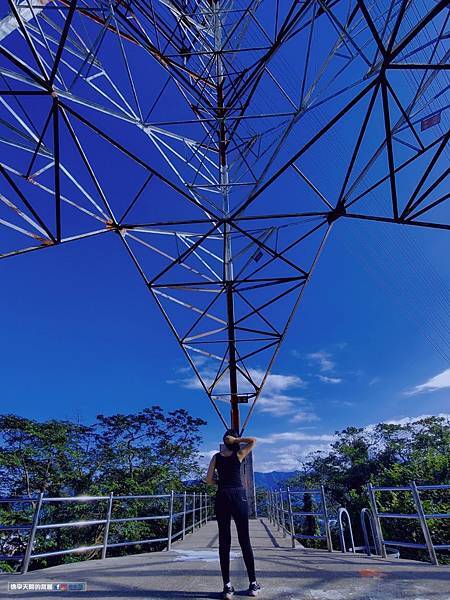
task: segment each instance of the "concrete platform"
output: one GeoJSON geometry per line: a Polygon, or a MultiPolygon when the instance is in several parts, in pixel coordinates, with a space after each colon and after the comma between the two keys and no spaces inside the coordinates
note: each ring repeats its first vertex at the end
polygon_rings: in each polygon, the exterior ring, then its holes
{"type": "MultiPolygon", "coordinates": [[[[325,551],[291,549],[289,538],[284,538],[265,520],[250,521],[258,578],[264,588],[259,597],[268,599],[303,600],[450,600],[450,568],[433,566],[414,561],[371,558],[361,555],[344,555],[339,552],[331,554],[325,551]]],[[[2,575],[0,579],[0,597],[49,598],[55,599],[55,592],[7,592],[7,581],[28,582],[87,581],[87,592],[64,592],[63,597],[123,600],[128,598],[145,599],[220,599],[221,581],[217,550],[217,523],[211,522],[205,527],[186,537],[185,541],[176,543],[170,552],[138,554],[126,557],[87,561],[29,572],[26,576],[2,575]]],[[[237,591],[236,598],[242,597],[248,584],[236,536],[234,535],[231,567],[232,581],[237,591]]]]}

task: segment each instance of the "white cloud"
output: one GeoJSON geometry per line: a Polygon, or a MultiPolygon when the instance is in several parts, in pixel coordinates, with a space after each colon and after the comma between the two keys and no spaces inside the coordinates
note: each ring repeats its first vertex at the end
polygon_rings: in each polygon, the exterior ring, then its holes
{"type": "Polygon", "coordinates": [[[377,376],[375,376],[369,381],[368,385],[371,386],[378,384],[381,380],[381,378],[377,376]]]}
{"type": "Polygon", "coordinates": [[[273,446],[258,448],[258,452],[255,455],[255,464],[254,468],[259,472],[284,471],[294,471],[299,469],[303,460],[310,454],[318,451],[327,452],[330,447],[330,442],[306,442],[300,444],[296,443],[273,447],[273,446]]]}
{"type": "MultiPolygon", "coordinates": [[[[264,388],[265,393],[277,393],[289,389],[306,387],[306,382],[296,375],[285,375],[270,373],[267,379],[264,388]]],[[[253,379],[261,381],[264,374],[263,370],[251,369],[250,373],[253,379]]]]}
{"type": "Polygon", "coordinates": [[[272,414],[276,416],[286,416],[291,414],[296,411],[299,404],[303,405],[305,401],[303,398],[277,394],[279,395],[262,396],[258,399],[257,404],[260,412],[272,414]]]}
{"type": "Polygon", "coordinates": [[[344,407],[350,407],[354,406],[354,402],[353,402],[346,400],[333,400],[330,402],[334,405],[344,407]]]}
{"type": "MultiPolygon", "coordinates": [[[[436,415],[424,414],[418,416],[412,417],[407,416],[385,421],[384,422],[388,424],[403,425],[416,422],[417,421],[425,419],[432,417],[440,417],[445,418],[450,420],[450,413],[440,413],[436,415]]],[[[373,426],[367,426],[372,428],[373,426]]]]}
{"type": "Polygon", "coordinates": [[[273,444],[283,442],[300,442],[298,441],[306,442],[331,442],[335,436],[328,434],[308,434],[301,431],[292,431],[288,432],[273,433],[265,437],[258,437],[258,444],[273,444]]]}
{"type": "Polygon", "coordinates": [[[328,372],[334,370],[335,364],[330,353],[323,350],[316,352],[307,354],[307,358],[317,363],[318,363],[319,367],[322,372],[328,372]]]}
{"type": "Polygon", "coordinates": [[[426,392],[432,392],[444,389],[450,388],[450,367],[442,372],[426,381],[425,383],[418,385],[409,390],[405,392],[405,395],[411,396],[426,392]]]}
{"type": "Polygon", "coordinates": [[[313,410],[310,404],[305,398],[296,396],[291,396],[284,394],[263,394],[258,400],[256,405],[259,412],[269,414],[275,417],[285,417],[290,416],[292,422],[312,422],[320,419],[313,410]]]}
{"type": "MultiPolygon", "coordinates": [[[[329,450],[330,444],[334,439],[334,435],[322,434],[310,434],[299,431],[275,433],[265,437],[258,437],[256,449],[254,456],[255,463],[254,469],[259,472],[284,471],[293,471],[300,468],[300,463],[310,454],[317,451],[321,451],[325,452],[329,450]]],[[[201,451],[199,455],[199,461],[202,467],[206,468],[209,464],[211,458],[219,449],[214,449],[201,451]]]]}
{"type": "Polygon", "coordinates": [[[208,467],[212,456],[218,452],[218,446],[217,448],[210,450],[204,450],[199,452],[198,457],[198,461],[200,465],[200,466],[205,468],[208,467]]]}
{"type": "MultiPolygon", "coordinates": [[[[308,384],[300,377],[292,374],[288,375],[276,373],[270,373],[265,381],[264,390],[264,394],[278,394],[289,389],[304,388],[308,384]]],[[[200,381],[193,373],[192,376],[167,380],[168,384],[176,384],[188,389],[202,389],[200,381]]],[[[211,363],[207,363],[197,367],[207,386],[211,385],[215,379],[216,375],[216,371],[211,363]]],[[[254,391],[249,381],[238,372],[238,385],[241,393],[248,393],[254,391]]],[[[256,385],[260,385],[265,375],[265,370],[253,368],[248,370],[249,373],[256,385]]],[[[218,393],[228,391],[227,371],[216,386],[214,390],[218,393]]]]}
{"type": "Polygon", "coordinates": [[[319,380],[323,382],[323,383],[336,384],[342,383],[342,378],[337,377],[333,377],[321,375],[318,375],[319,380]]]}
{"type": "MultiPolygon", "coordinates": [[[[263,393],[257,402],[256,407],[259,412],[278,417],[290,416],[297,422],[311,422],[319,419],[312,409],[309,403],[302,397],[288,394],[287,392],[306,387],[306,382],[299,376],[291,374],[270,373],[265,382],[263,393]]],[[[175,384],[187,389],[202,389],[200,382],[196,376],[192,374],[188,377],[183,377],[167,380],[168,384],[175,384]]],[[[210,362],[202,365],[199,370],[207,385],[211,385],[216,375],[213,366],[210,362]]],[[[248,381],[239,372],[238,383],[240,393],[248,393],[254,391],[248,381]]],[[[260,385],[266,373],[261,369],[249,369],[249,373],[255,384],[260,385]]],[[[226,372],[215,388],[215,392],[227,394],[228,388],[228,382],[226,372]]],[[[218,399],[228,403],[229,398],[225,395],[218,399]]]]}
{"type": "Polygon", "coordinates": [[[311,411],[300,411],[293,415],[290,420],[292,423],[305,422],[310,422],[319,421],[320,417],[313,412],[311,411]]]}

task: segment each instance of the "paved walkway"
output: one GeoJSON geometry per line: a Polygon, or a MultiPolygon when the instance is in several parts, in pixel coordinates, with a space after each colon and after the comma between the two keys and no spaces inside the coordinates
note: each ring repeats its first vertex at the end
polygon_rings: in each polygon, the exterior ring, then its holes
{"type": "MultiPolygon", "coordinates": [[[[267,521],[262,519],[251,521],[251,530],[259,579],[264,589],[260,598],[276,600],[450,600],[450,569],[407,560],[386,560],[358,555],[347,555],[290,547],[290,540],[281,536],[267,521]]],[[[7,581],[22,582],[86,581],[88,592],[64,592],[63,597],[123,600],[128,598],[165,600],[188,599],[219,599],[221,586],[217,550],[217,524],[213,521],[193,535],[188,535],[184,541],[176,543],[170,552],[150,553],[82,562],[29,572],[26,576],[0,576],[0,598],[15,596],[55,600],[55,593],[31,592],[6,592],[7,581]]],[[[243,596],[248,583],[234,532],[231,569],[233,582],[237,590],[236,599],[243,596]]]]}

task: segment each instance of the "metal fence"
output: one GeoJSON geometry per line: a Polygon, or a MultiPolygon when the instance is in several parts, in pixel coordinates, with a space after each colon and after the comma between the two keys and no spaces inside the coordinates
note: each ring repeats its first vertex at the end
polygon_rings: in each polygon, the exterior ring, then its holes
{"type": "Polygon", "coordinates": [[[450,550],[450,543],[444,544],[434,544],[428,524],[428,520],[435,520],[450,519],[450,513],[425,513],[420,493],[428,491],[450,491],[450,485],[418,485],[413,481],[409,486],[395,487],[375,487],[370,484],[368,486],[368,493],[375,526],[376,536],[378,540],[381,556],[386,557],[388,547],[407,548],[427,551],[431,562],[435,565],[440,565],[435,551],[441,551],[450,550]],[[385,540],[382,527],[382,519],[414,519],[419,521],[422,531],[424,539],[424,543],[417,543],[409,541],[397,540],[385,540]],[[397,493],[402,492],[411,493],[416,512],[411,514],[380,512],[378,509],[378,504],[376,494],[383,492],[392,492],[397,493]]]}
{"type": "MultiPolygon", "coordinates": [[[[364,542],[363,546],[355,546],[352,522],[350,515],[346,508],[342,507],[338,509],[337,526],[341,552],[345,553],[350,552],[355,553],[360,552],[364,552],[370,557],[372,554],[380,556],[381,552],[380,544],[376,533],[374,516],[369,508],[363,508],[360,512],[360,524],[364,542]],[[348,540],[346,543],[346,536],[348,540]]],[[[393,549],[386,552],[393,558],[400,558],[399,550],[393,549]]]]}
{"type": "Polygon", "coordinates": [[[173,491],[167,494],[114,496],[112,492],[107,496],[44,497],[42,493],[37,497],[0,497],[0,504],[34,504],[34,508],[31,523],[27,524],[0,525],[0,533],[5,531],[28,532],[28,537],[25,552],[21,554],[0,555],[0,561],[21,561],[21,574],[28,572],[31,560],[70,554],[79,554],[90,551],[101,551],[101,558],[106,559],[108,549],[112,548],[144,544],[165,544],[167,551],[171,549],[172,544],[175,540],[184,539],[185,535],[206,524],[211,515],[212,503],[209,495],[205,493],[177,493],[173,491]],[[46,552],[35,552],[36,538],[37,531],[53,529],[91,526],[94,525],[104,525],[102,543],[63,550],[54,550],[46,552]],[[90,503],[93,502],[105,503],[105,518],[89,520],[69,521],[61,523],[41,523],[42,510],[45,504],[70,503],[90,503]],[[110,542],[110,525],[118,523],[155,521],[167,520],[166,536],[139,540],[125,540],[118,542],[110,542]],[[159,505],[163,504],[164,509],[162,514],[154,514],[146,516],[115,518],[112,517],[114,503],[132,500],[139,500],[147,502],[157,501],[159,505]]]}
{"type": "Polygon", "coordinates": [[[367,488],[370,508],[363,508],[359,516],[364,545],[355,546],[351,516],[345,507],[338,508],[336,517],[330,518],[324,486],[319,489],[294,491],[289,488],[267,491],[267,516],[273,525],[286,536],[291,536],[292,547],[295,547],[295,541],[304,539],[325,540],[329,552],[333,550],[331,531],[336,526],[341,552],[364,552],[369,556],[373,554],[384,557],[400,557],[400,548],[406,548],[427,551],[431,562],[435,565],[439,565],[436,551],[450,551],[450,543],[434,544],[428,524],[430,520],[438,520],[450,519],[450,513],[425,513],[420,492],[441,491],[450,491],[450,485],[417,485],[412,481],[408,486],[394,487],[375,487],[369,484],[367,488]],[[413,519],[419,521],[425,542],[421,543],[404,540],[387,540],[383,538],[382,519],[413,519]],[[402,492],[411,493],[415,512],[407,513],[393,513],[380,511],[378,507],[377,494],[383,492],[397,493],[402,492]],[[309,535],[300,532],[301,518],[311,517],[324,533],[309,535]],[[306,495],[316,499],[309,504],[317,510],[305,510],[304,499],[306,495]]]}
{"type": "Polygon", "coordinates": [[[332,552],[333,548],[332,543],[329,517],[324,487],[322,486],[318,489],[293,490],[288,489],[269,490],[267,496],[267,507],[268,517],[271,523],[283,532],[284,536],[290,535],[291,539],[292,547],[295,548],[295,541],[307,539],[312,540],[325,540],[328,551],[332,552]],[[301,519],[306,517],[312,517],[319,527],[321,526],[321,534],[306,534],[299,531],[301,523],[301,519]],[[318,510],[305,510],[305,499],[308,495],[311,500],[311,509],[317,504],[318,510]]]}

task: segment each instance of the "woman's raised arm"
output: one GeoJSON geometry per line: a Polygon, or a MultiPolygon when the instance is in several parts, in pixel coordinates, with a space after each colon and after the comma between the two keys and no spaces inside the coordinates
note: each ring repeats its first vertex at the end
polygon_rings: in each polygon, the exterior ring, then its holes
{"type": "Polygon", "coordinates": [[[215,467],[216,459],[216,455],[214,455],[211,459],[208,469],[207,474],[205,479],[206,483],[210,484],[212,485],[217,483],[215,479],[214,478],[215,467]]]}

